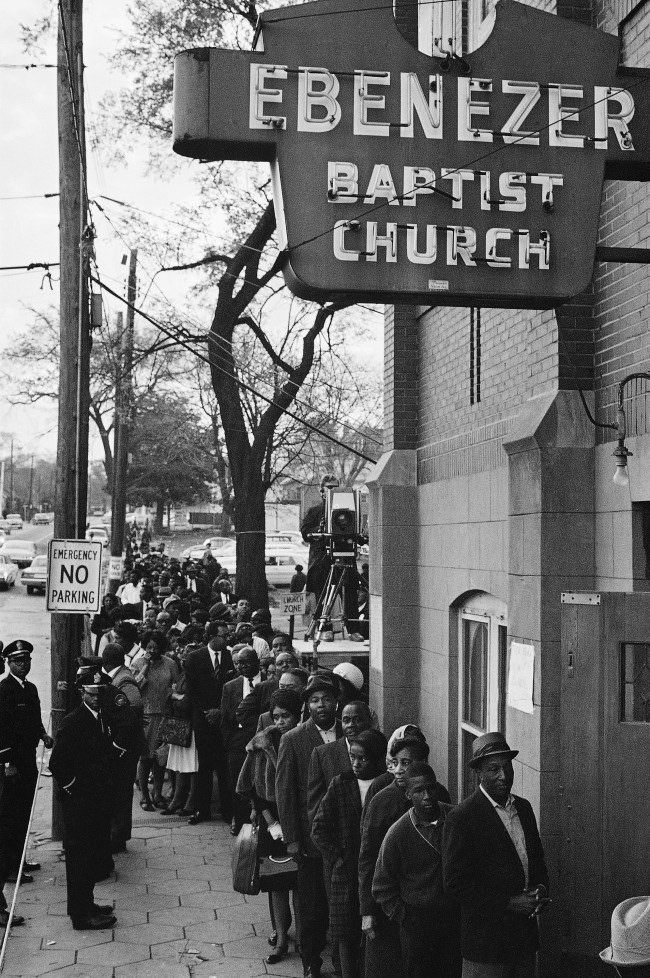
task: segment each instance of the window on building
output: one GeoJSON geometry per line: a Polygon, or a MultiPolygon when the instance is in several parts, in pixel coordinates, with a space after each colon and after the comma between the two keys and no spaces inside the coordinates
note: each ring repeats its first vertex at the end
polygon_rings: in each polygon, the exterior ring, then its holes
{"type": "Polygon", "coordinates": [[[490,730],[504,730],[505,716],[505,691],[507,628],[505,621],[505,608],[495,599],[485,596],[486,614],[477,613],[482,599],[461,609],[459,624],[459,663],[460,667],[459,688],[459,784],[462,797],[467,797],[475,788],[475,776],[468,763],[472,755],[472,745],[475,738],[490,730]]]}
{"type": "Polygon", "coordinates": [[[622,643],[621,648],[621,722],[633,722],[650,723],[650,644],[644,643],[622,643]]]}
{"type": "Polygon", "coordinates": [[[646,591],[650,589],[650,501],[632,502],[632,551],[634,590],[646,591]]]}

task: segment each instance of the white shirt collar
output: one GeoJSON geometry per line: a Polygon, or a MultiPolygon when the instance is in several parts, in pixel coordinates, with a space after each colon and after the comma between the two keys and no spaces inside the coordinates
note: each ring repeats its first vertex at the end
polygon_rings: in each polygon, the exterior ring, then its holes
{"type": "Polygon", "coordinates": [[[84,702],[84,704],[83,704],[88,711],[92,714],[96,721],[97,719],[98,721],[98,712],[94,711],[91,707],[88,706],[88,704],[84,702]]]}
{"type": "Polygon", "coordinates": [[[514,798],[512,794],[509,794],[504,806],[494,800],[489,794],[483,787],[482,785],[479,785],[480,790],[484,795],[491,803],[494,808],[501,808],[505,809],[514,803],[514,798]]]}
{"type": "Polygon", "coordinates": [[[119,665],[114,668],[110,670],[104,670],[108,676],[112,679],[113,679],[116,674],[116,673],[123,667],[119,665]]]}
{"type": "Polygon", "coordinates": [[[14,673],[10,672],[10,674],[14,680],[20,684],[20,686],[24,688],[24,680],[21,679],[14,674],[14,673]]]}

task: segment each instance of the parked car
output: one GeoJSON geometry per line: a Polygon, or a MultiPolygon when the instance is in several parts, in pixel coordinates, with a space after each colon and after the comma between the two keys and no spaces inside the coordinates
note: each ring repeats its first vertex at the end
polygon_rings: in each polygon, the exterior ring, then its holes
{"type": "Polygon", "coordinates": [[[0,550],[0,587],[7,589],[14,586],[18,577],[19,569],[17,565],[13,562],[4,554],[0,550]]]}
{"type": "Polygon", "coordinates": [[[94,542],[100,542],[107,545],[109,541],[108,530],[106,526],[102,524],[98,525],[95,524],[88,526],[85,536],[86,540],[94,542]]]}
{"type": "Polygon", "coordinates": [[[32,521],[32,525],[48,525],[54,522],[54,513],[50,512],[41,512],[33,515],[32,521]]]}
{"type": "Polygon", "coordinates": [[[29,566],[36,554],[36,546],[32,541],[22,540],[7,540],[0,549],[0,554],[6,557],[10,562],[14,563],[21,569],[29,566]]]}
{"type": "Polygon", "coordinates": [[[9,526],[19,529],[23,529],[23,520],[21,515],[16,513],[6,515],[6,519],[9,526]]]}
{"type": "Polygon", "coordinates": [[[25,585],[27,594],[31,594],[35,592],[45,593],[47,582],[47,557],[43,555],[39,555],[34,558],[31,563],[21,574],[21,584],[25,585]]]}
{"type": "Polygon", "coordinates": [[[268,584],[277,587],[289,586],[297,564],[301,564],[306,569],[308,562],[308,551],[295,548],[273,546],[267,547],[265,557],[266,576],[268,584]]]}
{"type": "Polygon", "coordinates": [[[234,548],[235,544],[234,538],[222,536],[213,536],[208,538],[200,545],[194,545],[187,548],[181,553],[181,559],[201,560],[209,543],[212,552],[216,559],[220,561],[220,556],[221,552],[234,548]]]}
{"type": "Polygon", "coordinates": [[[286,545],[300,548],[304,546],[304,542],[301,533],[297,531],[274,531],[266,534],[266,541],[267,549],[270,545],[274,546],[281,545],[286,545]]]}

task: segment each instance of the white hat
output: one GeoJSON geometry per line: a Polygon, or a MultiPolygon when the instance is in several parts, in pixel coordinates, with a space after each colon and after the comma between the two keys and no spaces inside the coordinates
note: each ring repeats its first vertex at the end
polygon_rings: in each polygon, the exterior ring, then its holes
{"type": "Polygon", "coordinates": [[[364,683],[364,679],[362,671],[352,663],[346,662],[342,662],[333,668],[333,674],[345,679],[353,685],[358,691],[362,689],[364,683]]]}
{"type": "Polygon", "coordinates": [[[632,967],[650,964],[650,896],[631,897],[617,905],[612,914],[611,923],[611,941],[609,947],[600,952],[600,957],[603,962],[620,967],[632,967]]]}

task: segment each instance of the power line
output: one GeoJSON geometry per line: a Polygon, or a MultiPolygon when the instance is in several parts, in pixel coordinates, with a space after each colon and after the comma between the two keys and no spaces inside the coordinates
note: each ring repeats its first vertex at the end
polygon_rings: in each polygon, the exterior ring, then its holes
{"type": "MultiPolygon", "coordinates": [[[[493,148],[472,160],[455,168],[446,171],[447,176],[455,174],[489,158],[504,152],[508,147],[519,143],[533,135],[539,135],[562,122],[572,117],[579,116],[581,111],[592,108],[603,102],[607,102],[612,95],[606,95],[601,98],[570,112],[565,113],[562,120],[555,120],[532,131],[522,135],[508,144],[493,148]]],[[[392,203],[402,199],[401,195],[395,194],[394,196],[383,201],[347,220],[358,221],[377,211],[384,209],[392,203]]],[[[286,249],[288,254],[298,249],[316,241],[332,232],[336,225],[332,225],[325,230],[314,235],[286,249]]],[[[435,188],[435,179],[419,186],[419,190],[435,188]]],[[[634,84],[628,86],[628,91],[646,83],[646,79],[642,79],[634,84]]],[[[456,2],[456,0],[431,0],[431,2],[456,2]]],[[[316,16],[315,14],[302,16],[316,16]]]]}
{"type": "Polygon", "coordinates": [[[30,271],[36,269],[43,269],[47,270],[51,267],[59,267],[60,263],[58,262],[33,262],[26,265],[8,266],[4,266],[0,267],[0,271],[17,271],[21,270],[30,271]]]}
{"type": "Polygon", "coordinates": [[[11,69],[23,69],[27,70],[37,68],[58,68],[58,64],[46,63],[0,63],[0,68],[11,69]]]}
{"type": "Polygon", "coordinates": [[[141,207],[101,194],[97,195],[100,199],[108,201],[131,210],[137,211],[160,220],[200,233],[207,233],[205,228],[200,228],[196,226],[185,223],[172,218],[157,214],[141,207]]]}
{"type": "MultiPolygon", "coordinates": [[[[173,311],[180,316],[178,309],[155,280],[155,276],[163,269],[159,269],[152,277],[146,294],[153,285],[173,311]]],[[[240,365],[237,367],[256,383],[262,383],[273,388],[272,382],[244,365],[240,365]]],[[[113,223],[110,218],[96,201],[91,201],[100,211],[127,249],[131,250],[131,246],[113,223]]],[[[212,341],[218,345],[225,354],[232,355],[233,343],[222,337],[211,337],[212,341]]],[[[341,422],[342,426],[368,440],[380,446],[381,442],[347,422],[341,422]]],[[[300,398],[294,396],[295,402],[313,410],[314,408],[300,398]]],[[[183,316],[197,329],[201,329],[200,325],[188,315],[183,316]]],[[[327,420],[332,420],[321,408],[314,409],[327,420]]],[[[325,381],[319,381],[323,386],[339,391],[334,386],[325,381]]],[[[243,278],[242,281],[258,288],[260,284],[243,278]]],[[[240,277],[224,271],[222,275],[228,275],[236,279],[240,277]]],[[[260,287],[276,292],[268,284],[260,287]]],[[[193,340],[189,333],[185,330],[187,340],[193,340]]]]}
{"type": "Polygon", "coordinates": [[[0,201],[25,200],[48,198],[54,198],[59,196],[59,192],[54,193],[50,193],[30,195],[24,195],[2,196],[0,197],[0,201]]]}
{"type": "Polygon", "coordinates": [[[259,397],[268,404],[279,408],[282,412],[313,432],[370,463],[375,464],[376,460],[331,435],[285,408],[272,399],[266,396],[216,364],[210,359],[191,347],[187,341],[181,339],[153,318],[103,283],[97,277],[90,275],[91,280],[157,328],[202,361],[231,379],[241,388],[259,397]]]}

